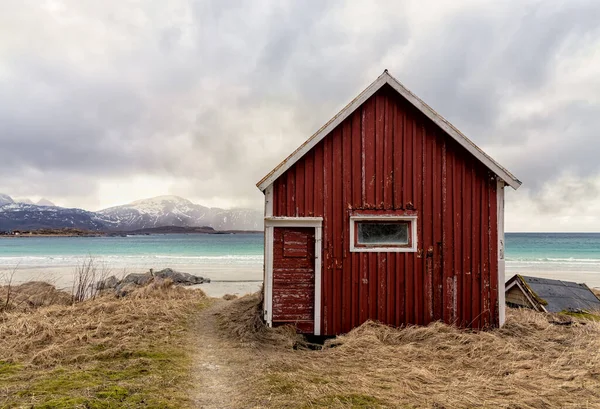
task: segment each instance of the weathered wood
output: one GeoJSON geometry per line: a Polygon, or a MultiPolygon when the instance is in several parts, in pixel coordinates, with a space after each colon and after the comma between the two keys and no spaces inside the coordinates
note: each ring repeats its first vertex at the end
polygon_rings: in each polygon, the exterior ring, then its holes
{"type": "MultiPolygon", "coordinates": [[[[274,227],[273,240],[273,265],[272,314],[273,324],[287,323],[295,325],[297,321],[314,322],[315,288],[315,259],[314,255],[315,239],[315,229],[310,227],[274,227]]],[[[314,324],[309,327],[314,331],[314,324]]],[[[304,331],[299,326],[298,331],[304,331]]],[[[302,328],[309,328],[304,324],[302,328]]]]}
{"type": "MultiPolygon", "coordinates": [[[[318,144],[290,170],[294,177],[285,174],[274,183],[274,216],[287,216],[290,209],[299,215],[323,217],[323,249],[318,261],[322,270],[320,307],[323,335],[333,335],[347,331],[368,319],[376,319],[392,325],[425,324],[436,319],[476,328],[498,324],[497,309],[491,292],[497,289],[498,263],[491,261],[498,256],[494,251],[497,234],[497,202],[490,198],[496,194],[485,167],[416,110],[392,92],[384,90],[374,98],[368,100],[318,144]],[[383,214],[410,215],[416,218],[416,251],[408,253],[351,253],[350,216],[383,214]]],[[[280,274],[288,274],[284,269],[306,267],[293,261],[303,259],[302,242],[290,236],[288,250],[274,249],[274,257],[287,256],[280,266],[280,274]]],[[[280,285],[290,277],[281,275],[280,285]]]]}

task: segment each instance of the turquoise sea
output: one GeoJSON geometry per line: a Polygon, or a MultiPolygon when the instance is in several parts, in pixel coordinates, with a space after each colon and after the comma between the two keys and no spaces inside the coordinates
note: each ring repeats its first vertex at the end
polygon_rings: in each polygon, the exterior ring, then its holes
{"type": "MultiPolygon", "coordinates": [[[[46,279],[49,273],[60,284],[67,285],[71,279],[74,266],[90,255],[101,261],[115,274],[144,271],[169,267],[209,277],[214,280],[226,280],[237,281],[262,279],[263,249],[263,236],[258,234],[205,235],[192,234],[188,235],[161,235],[118,237],[39,237],[7,238],[0,239],[0,272],[7,272],[16,268],[15,278],[18,282],[33,279],[46,279]]],[[[507,279],[516,273],[584,282],[593,287],[600,287],[600,233],[506,233],[506,273],[507,279]]]]}

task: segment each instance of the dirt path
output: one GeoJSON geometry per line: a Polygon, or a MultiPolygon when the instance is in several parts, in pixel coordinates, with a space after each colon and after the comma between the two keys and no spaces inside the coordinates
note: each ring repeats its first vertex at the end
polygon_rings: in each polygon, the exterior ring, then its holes
{"type": "Polygon", "coordinates": [[[195,354],[194,359],[194,382],[196,386],[194,396],[194,402],[197,408],[238,408],[243,401],[242,391],[245,379],[244,375],[249,367],[256,364],[256,359],[242,352],[239,345],[224,338],[219,335],[217,319],[215,314],[227,306],[228,302],[223,300],[216,300],[215,303],[199,314],[194,332],[196,336],[194,343],[195,354]]]}

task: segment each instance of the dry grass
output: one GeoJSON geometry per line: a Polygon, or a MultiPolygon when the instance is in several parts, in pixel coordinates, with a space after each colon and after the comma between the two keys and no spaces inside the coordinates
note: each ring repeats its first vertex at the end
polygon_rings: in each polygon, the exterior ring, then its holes
{"type": "Polygon", "coordinates": [[[70,294],[64,291],[58,290],[52,285],[45,282],[40,282],[34,281],[18,285],[10,285],[0,286],[0,306],[2,306],[2,310],[13,311],[29,311],[37,308],[54,305],[68,305],[72,303],[72,298],[70,294]]]}
{"type": "MultiPolygon", "coordinates": [[[[233,373],[234,407],[311,408],[569,408],[600,408],[600,323],[559,315],[546,315],[527,310],[509,310],[507,323],[502,329],[476,332],[461,330],[439,323],[428,326],[396,329],[368,322],[346,335],[328,341],[321,351],[304,348],[307,344],[291,327],[267,328],[261,320],[262,299],[257,294],[226,302],[218,316],[220,330],[207,339],[218,347],[227,344],[228,374],[233,373]]],[[[120,300],[107,295],[70,306],[57,305],[0,313],[0,407],[84,408],[191,407],[191,367],[189,350],[190,320],[199,308],[212,302],[200,292],[173,287],[169,281],[157,281],[120,300]]],[[[212,331],[214,324],[196,327],[198,331],[212,331]]]]}
{"type": "Polygon", "coordinates": [[[117,299],[113,296],[104,296],[70,306],[58,305],[44,306],[35,309],[10,311],[0,314],[0,407],[94,408],[129,407],[189,407],[187,392],[191,359],[184,353],[189,319],[200,308],[210,302],[200,290],[192,291],[173,286],[167,281],[153,283],[135,291],[127,298],[117,299]]]}
{"type": "Polygon", "coordinates": [[[255,395],[248,399],[257,407],[316,408],[531,408],[600,408],[600,323],[575,320],[566,325],[572,318],[561,316],[549,316],[528,310],[509,310],[507,323],[502,329],[476,332],[460,330],[437,322],[427,327],[391,328],[370,321],[348,334],[328,341],[322,350],[291,350],[290,334],[282,336],[280,329],[268,330],[251,314],[258,314],[257,297],[245,297],[232,303],[228,318],[235,322],[225,325],[230,335],[238,337],[243,343],[255,346],[264,343],[282,346],[265,355],[267,369],[248,377],[255,395]]]}
{"type": "Polygon", "coordinates": [[[303,337],[297,334],[295,328],[291,326],[283,326],[275,328],[267,328],[262,318],[262,290],[254,294],[247,295],[231,302],[219,315],[219,324],[225,335],[241,342],[244,346],[253,348],[258,347],[291,348],[304,346],[306,343],[303,337]]]}

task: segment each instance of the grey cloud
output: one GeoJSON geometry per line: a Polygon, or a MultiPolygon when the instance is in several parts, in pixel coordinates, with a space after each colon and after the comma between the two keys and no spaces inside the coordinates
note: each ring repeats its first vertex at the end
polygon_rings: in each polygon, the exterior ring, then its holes
{"type": "MultiPolygon", "coordinates": [[[[553,82],[557,63],[579,52],[581,44],[598,43],[600,7],[597,2],[541,2],[483,3],[461,7],[421,30],[414,25],[406,2],[377,3],[381,12],[368,20],[361,8],[345,14],[358,3],[335,1],[296,2],[285,5],[265,0],[261,2],[211,1],[149,2],[138,8],[118,2],[102,6],[67,1],[69,13],[83,23],[73,35],[68,26],[60,26],[33,3],[28,6],[36,11],[29,17],[20,1],[10,3],[18,19],[36,18],[40,33],[46,33],[48,40],[32,39],[32,46],[0,47],[0,141],[2,147],[1,174],[0,189],[15,195],[92,197],[97,193],[95,180],[146,174],[180,179],[178,194],[199,197],[222,197],[233,203],[249,203],[259,196],[253,184],[386,68],[483,147],[520,149],[516,155],[497,157],[536,191],[567,168],[582,178],[600,172],[594,153],[600,151],[597,137],[599,104],[570,98],[540,114],[506,118],[506,110],[513,100],[540,93],[553,82]]],[[[13,24],[14,36],[22,34],[13,24]]]]}

